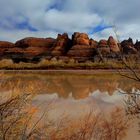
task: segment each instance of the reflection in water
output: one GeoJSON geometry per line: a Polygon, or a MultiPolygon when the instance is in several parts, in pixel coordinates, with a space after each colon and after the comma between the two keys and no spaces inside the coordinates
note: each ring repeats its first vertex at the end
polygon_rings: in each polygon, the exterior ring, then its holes
{"type": "Polygon", "coordinates": [[[10,137],[7,135],[12,135],[11,138],[15,136],[14,132],[18,132],[18,138],[24,137],[24,139],[50,139],[55,140],[60,139],[69,140],[88,140],[92,139],[99,140],[124,140],[139,139],[139,136],[137,136],[137,132],[128,119],[123,108],[123,101],[126,95],[120,94],[117,89],[120,89],[124,91],[130,91],[133,87],[138,88],[139,84],[127,79],[124,79],[119,76],[115,74],[98,74],[90,75],[92,74],[82,75],[71,74],[55,73],[51,73],[45,72],[41,73],[21,72],[7,72],[1,73],[0,86],[0,92],[1,90],[0,99],[0,111],[5,113],[0,113],[3,120],[1,120],[5,129],[0,128],[0,136],[4,137],[4,132],[6,131],[5,138],[10,137]],[[11,126],[7,131],[9,120],[11,124],[15,122],[15,112],[18,119],[16,126],[14,129],[11,126]],[[28,94],[31,96],[27,99],[21,95],[26,95],[28,94]],[[6,118],[5,112],[9,114],[10,118],[6,118]],[[9,108],[5,109],[5,104],[9,108]],[[15,130],[16,127],[19,131],[15,130]],[[18,103],[24,103],[19,105],[18,103]]]}
{"type": "Polygon", "coordinates": [[[104,74],[84,75],[74,75],[58,73],[59,74],[50,74],[46,72],[42,73],[43,74],[26,72],[23,74],[22,72],[16,73],[18,72],[8,72],[6,73],[1,75],[0,84],[1,84],[0,89],[1,92],[6,92],[12,90],[16,88],[22,92],[30,92],[36,94],[50,94],[57,93],[59,97],[68,98],[71,94],[73,98],[78,99],[84,98],[88,96],[89,96],[89,94],[97,90],[99,90],[102,92],[108,92],[109,96],[113,94],[115,90],[119,88],[125,91],[129,91],[133,88],[131,87],[136,87],[136,89],[139,85],[140,84],[134,82],[131,80],[125,79],[115,74],[108,74],[102,75],[104,74]]]}

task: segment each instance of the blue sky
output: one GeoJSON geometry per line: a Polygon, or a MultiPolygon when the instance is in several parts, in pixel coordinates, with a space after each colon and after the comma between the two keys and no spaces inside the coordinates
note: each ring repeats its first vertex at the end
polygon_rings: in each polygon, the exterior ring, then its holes
{"type": "Polygon", "coordinates": [[[0,0],[0,40],[6,40],[14,42],[19,39],[30,36],[39,37],[56,37],[58,33],[62,33],[67,32],[70,36],[74,32],[83,32],[88,33],[91,38],[99,40],[103,38],[107,39],[110,35],[115,36],[112,26],[116,26],[118,33],[121,39],[131,37],[135,39],[140,39],[140,23],[139,12],[140,0],[0,0]]]}

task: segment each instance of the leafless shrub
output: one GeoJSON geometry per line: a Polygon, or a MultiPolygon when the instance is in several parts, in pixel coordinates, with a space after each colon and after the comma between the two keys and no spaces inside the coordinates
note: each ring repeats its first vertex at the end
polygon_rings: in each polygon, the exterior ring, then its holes
{"type": "Polygon", "coordinates": [[[126,111],[127,115],[130,115],[134,117],[138,117],[140,114],[140,91],[138,90],[133,91],[135,92],[130,92],[128,93],[127,91],[127,95],[128,95],[126,100],[125,101],[126,107],[126,111]]]}
{"type": "Polygon", "coordinates": [[[34,138],[36,137],[40,138],[58,140],[119,140],[123,139],[126,135],[127,130],[129,127],[129,123],[127,119],[125,117],[123,110],[119,108],[116,108],[112,113],[111,111],[111,115],[107,118],[101,114],[95,115],[93,110],[91,111],[86,115],[80,119],[76,120],[71,120],[67,118],[61,118],[61,120],[57,121],[60,123],[50,123],[52,129],[50,130],[48,125],[43,127],[38,131],[38,135],[34,136],[34,138]]]}
{"type": "Polygon", "coordinates": [[[61,140],[112,140],[120,140],[126,135],[126,131],[128,128],[128,122],[124,117],[121,109],[118,108],[113,111],[110,116],[108,120],[103,116],[100,114],[95,114],[93,109],[86,115],[79,120],[72,120],[67,116],[64,114],[55,122],[50,120],[46,118],[48,111],[49,110],[46,110],[39,116],[35,119],[34,118],[35,113],[36,113],[38,108],[30,106],[29,103],[30,99],[30,95],[29,94],[26,94],[22,95],[18,95],[11,98],[3,102],[0,102],[0,139],[5,140],[11,140],[15,139],[24,140],[29,140],[36,139],[40,140],[44,139],[61,140]],[[45,123],[42,122],[45,120],[45,123]]]}
{"type": "MultiPolygon", "coordinates": [[[[123,94],[126,94],[127,96],[125,100],[126,112],[127,116],[128,114],[130,118],[133,119],[137,118],[140,119],[140,90],[139,88],[137,89],[133,89],[133,91],[131,91],[123,92],[123,94]]],[[[137,57],[137,58],[133,57],[128,59],[129,60],[125,60],[123,56],[122,48],[120,49],[121,51],[121,57],[122,65],[123,63],[126,69],[130,73],[125,74],[121,71],[120,70],[118,71],[120,75],[126,78],[136,81],[140,83],[140,75],[139,73],[140,71],[139,66],[137,69],[136,65],[138,57],[139,57],[139,53],[137,57]]],[[[115,27],[114,25],[115,29],[114,31],[118,40],[119,48],[120,46],[119,37],[117,33],[116,26],[115,27]]],[[[139,122],[139,126],[140,128],[140,124],[139,122]]],[[[140,134],[140,129],[139,132],[140,134]]],[[[121,93],[122,93],[122,92],[119,92],[121,93]]]]}
{"type": "Polygon", "coordinates": [[[23,126],[23,123],[25,116],[26,118],[27,112],[24,107],[27,102],[29,94],[28,96],[28,94],[26,95],[18,95],[13,97],[9,99],[4,102],[0,102],[0,125],[1,123],[0,128],[0,136],[2,140],[6,140],[10,138],[15,138],[13,137],[19,138],[21,130],[23,126]]]}

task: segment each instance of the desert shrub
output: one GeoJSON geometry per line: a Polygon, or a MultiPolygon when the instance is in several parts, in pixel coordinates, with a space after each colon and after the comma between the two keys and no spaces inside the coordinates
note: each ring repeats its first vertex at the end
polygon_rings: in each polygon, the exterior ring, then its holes
{"type": "Polygon", "coordinates": [[[75,61],[72,57],[69,61],[70,64],[74,64],[75,62],[75,61]]]}
{"type": "Polygon", "coordinates": [[[5,68],[3,67],[8,67],[13,65],[13,61],[10,59],[2,59],[0,62],[0,67],[5,68]]]}

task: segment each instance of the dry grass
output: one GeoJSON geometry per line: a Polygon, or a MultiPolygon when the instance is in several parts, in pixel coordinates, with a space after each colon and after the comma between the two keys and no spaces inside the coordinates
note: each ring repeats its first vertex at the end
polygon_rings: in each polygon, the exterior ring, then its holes
{"type": "Polygon", "coordinates": [[[65,117],[65,116],[61,118],[58,122],[59,123],[51,123],[51,128],[50,125],[49,125],[38,128],[37,133],[34,134],[36,135],[33,135],[32,139],[39,138],[37,139],[42,139],[61,140],[121,140],[127,135],[127,131],[129,127],[129,125],[128,121],[124,116],[122,109],[118,108],[116,108],[111,114],[109,119],[105,118],[106,117],[101,115],[103,114],[94,115],[93,110],[89,112],[86,116],[79,118],[79,120],[71,120],[65,117]]]}
{"type": "MultiPolygon", "coordinates": [[[[34,64],[36,63],[26,63],[22,62],[18,63],[13,63],[12,60],[6,59],[4,59],[0,61],[0,69],[124,69],[126,68],[124,64],[120,62],[118,62],[108,61],[103,63],[103,62],[101,63],[97,62],[93,62],[89,61],[84,63],[78,63],[74,61],[73,62],[70,58],[70,61],[67,63],[63,62],[62,60],[57,60],[59,61],[55,60],[46,60],[44,59],[40,61],[41,62],[34,64]]],[[[135,69],[139,69],[139,64],[136,64],[131,61],[132,62],[128,62],[132,64],[135,69]],[[134,64],[136,65],[133,65],[134,64]]]]}

